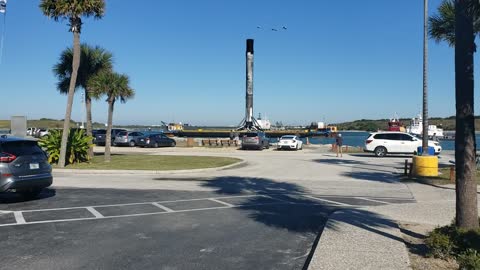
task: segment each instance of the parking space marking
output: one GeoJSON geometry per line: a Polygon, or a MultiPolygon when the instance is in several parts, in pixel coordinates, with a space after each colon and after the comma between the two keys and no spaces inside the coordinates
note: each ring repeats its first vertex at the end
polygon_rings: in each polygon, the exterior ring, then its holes
{"type": "Polygon", "coordinates": [[[224,202],[213,198],[210,198],[209,200],[217,203],[222,204],[229,207],[234,207],[234,205],[229,203],[224,202]]]}
{"type": "Polygon", "coordinates": [[[355,199],[358,199],[368,201],[375,202],[383,204],[390,204],[390,203],[378,200],[367,198],[359,197],[355,197],[355,199]]]}
{"type": "Polygon", "coordinates": [[[26,224],[26,222],[23,215],[21,211],[15,211],[14,214],[15,219],[18,225],[19,224],[26,224]]]}
{"type": "MultiPolygon", "coordinates": [[[[39,209],[10,211],[0,211],[0,214],[13,213],[16,223],[0,224],[0,227],[18,225],[39,224],[46,223],[105,219],[110,218],[131,217],[175,213],[184,213],[210,210],[240,208],[246,205],[241,202],[239,203],[222,201],[222,199],[262,197],[274,200],[267,202],[257,202],[248,206],[284,205],[322,205],[322,203],[326,203],[336,207],[351,207],[356,208],[355,204],[351,204],[335,201],[335,198],[349,198],[379,203],[387,205],[393,203],[382,201],[383,198],[354,196],[338,196],[308,195],[304,193],[299,194],[297,193],[293,194],[313,200],[309,203],[290,201],[288,199],[278,198],[274,195],[286,195],[282,193],[280,194],[271,193],[273,194],[256,194],[212,197],[192,199],[171,200],[163,201],[101,205],[91,206],[66,207],[62,208],[39,209]],[[82,217],[67,219],[63,217],[56,219],[32,221],[26,221],[24,214],[32,212],[58,211],[65,210],[74,210],[77,209],[83,209],[88,211],[94,217],[82,217]],[[111,207],[134,206],[137,205],[152,205],[164,211],[160,212],[137,213],[121,215],[117,213],[111,216],[105,216],[96,209],[102,207],[111,207]],[[196,201],[210,201],[221,205],[216,206],[192,209],[175,210],[161,204],[168,203],[195,202],[196,201]]],[[[403,198],[397,198],[401,201],[410,201],[413,199],[403,198]]]]}
{"type": "MultiPolygon", "coordinates": [[[[47,220],[27,222],[23,219],[23,224],[17,220],[17,223],[4,224],[0,224],[0,227],[21,225],[42,224],[48,223],[67,222],[79,221],[92,220],[99,220],[117,218],[124,218],[133,217],[148,216],[165,214],[180,213],[194,212],[199,211],[213,210],[226,209],[230,209],[242,207],[242,205],[233,205],[232,207],[224,205],[226,206],[211,207],[205,208],[192,209],[182,210],[172,210],[172,212],[161,212],[145,213],[122,215],[109,216],[80,218],[68,219],[47,220]]],[[[271,205],[276,204],[274,205],[287,204],[292,204],[290,203],[277,202],[279,203],[264,203],[254,204],[253,206],[271,205]]],[[[16,211],[15,214],[18,213],[21,215],[21,211],[16,211]]],[[[318,205],[320,204],[311,203],[310,205],[318,205]]],[[[23,218],[23,214],[21,217],[23,218]]]]}
{"type": "Polygon", "coordinates": [[[175,211],[158,203],[154,202],[155,203],[150,203],[153,205],[167,212],[173,212],[175,211]]]}
{"type": "Polygon", "coordinates": [[[343,206],[347,206],[351,207],[352,205],[339,202],[334,201],[321,198],[319,198],[312,196],[308,195],[304,195],[304,197],[325,202],[338,205],[343,206]]]}
{"type": "Polygon", "coordinates": [[[213,199],[221,199],[234,198],[251,197],[266,196],[264,195],[254,194],[256,195],[246,195],[214,197],[210,198],[211,197],[203,198],[192,199],[172,200],[163,201],[145,202],[135,203],[113,204],[102,205],[84,206],[69,207],[57,208],[38,209],[24,210],[20,210],[23,212],[31,212],[50,211],[65,210],[80,209],[84,209],[88,207],[107,207],[124,206],[141,205],[145,205],[154,203],[158,203],[160,204],[165,203],[186,202],[193,201],[197,201],[213,199]]]}
{"type": "Polygon", "coordinates": [[[102,214],[92,207],[86,207],[87,210],[97,218],[101,218],[104,217],[102,214]]]}

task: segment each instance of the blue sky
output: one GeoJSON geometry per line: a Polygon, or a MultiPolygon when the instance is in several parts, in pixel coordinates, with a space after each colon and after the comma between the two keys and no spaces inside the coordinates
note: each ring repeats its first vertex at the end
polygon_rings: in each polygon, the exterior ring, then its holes
{"type": "MultiPolygon", "coordinates": [[[[85,19],[80,40],[88,44],[101,46],[114,53],[115,71],[129,75],[137,96],[125,104],[118,104],[115,109],[114,124],[158,124],[162,121],[178,121],[199,125],[236,125],[243,119],[245,102],[245,38],[255,38],[254,103],[255,116],[264,112],[272,122],[279,121],[290,124],[307,124],[314,121],[339,122],[361,119],[390,118],[395,112],[401,117],[410,118],[422,111],[422,31],[423,1],[396,1],[374,0],[365,1],[285,0],[184,0],[168,1],[146,0],[133,1],[121,0],[106,0],[106,15],[102,20],[85,19]],[[275,32],[269,29],[284,27],[289,29],[275,32]]],[[[65,113],[66,96],[59,95],[55,87],[56,79],[51,71],[61,51],[72,44],[72,35],[68,30],[66,21],[56,22],[43,16],[38,7],[39,1],[8,0],[6,25],[0,16],[0,27],[6,27],[5,45],[0,70],[0,77],[3,96],[0,119],[8,119],[13,115],[26,115],[30,120],[44,117],[62,119],[65,113]]],[[[429,41],[429,115],[441,117],[455,115],[454,85],[454,56],[452,47],[429,41]]],[[[101,100],[93,104],[93,121],[105,122],[107,117],[107,103],[101,100]]],[[[76,94],[72,118],[78,121],[82,119],[81,95],[76,94]]],[[[430,0],[430,14],[434,13],[441,0],[430,0]]]]}

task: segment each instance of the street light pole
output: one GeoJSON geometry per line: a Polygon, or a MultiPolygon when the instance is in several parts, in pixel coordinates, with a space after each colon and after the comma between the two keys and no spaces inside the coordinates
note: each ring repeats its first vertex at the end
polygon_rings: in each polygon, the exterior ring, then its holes
{"type": "Polygon", "coordinates": [[[423,117],[423,122],[422,131],[423,129],[422,138],[422,156],[428,155],[428,86],[427,82],[428,60],[428,0],[424,0],[424,25],[423,48],[423,112],[422,119],[423,117]]]}

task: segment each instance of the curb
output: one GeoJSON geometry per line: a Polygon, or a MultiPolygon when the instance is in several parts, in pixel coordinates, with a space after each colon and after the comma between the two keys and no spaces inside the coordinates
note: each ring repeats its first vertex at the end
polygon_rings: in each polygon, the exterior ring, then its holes
{"type": "Polygon", "coordinates": [[[145,175],[174,174],[196,173],[201,172],[210,172],[224,170],[234,167],[238,166],[247,165],[247,160],[241,160],[241,161],[231,164],[219,167],[209,168],[196,169],[184,170],[105,170],[83,169],[59,169],[57,168],[53,169],[53,173],[64,173],[87,174],[106,174],[104,175],[113,174],[141,174],[145,175]]]}

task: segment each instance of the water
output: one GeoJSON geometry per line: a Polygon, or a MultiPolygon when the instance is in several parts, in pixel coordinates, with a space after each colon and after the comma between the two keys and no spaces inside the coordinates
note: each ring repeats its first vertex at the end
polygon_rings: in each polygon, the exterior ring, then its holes
{"type": "MultiPolygon", "coordinates": [[[[345,145],[360,147],[365,147],[365,141],[370,133],[368,132],[353,132],[343,131],[339,133],[342,133],[343,141],[345,145]]],[[[335,142],[335,138],[316,137],[318,138],[311,138],[309,143],[316,144],[331,144],[335,142]]],[[[454,140],[447,140],[443,141],[440,141],[443,150],[454,150],[455,146],[454,140]]],[[[480,134],[476,134],[476,142],[480,141],[480,134]]]]}

